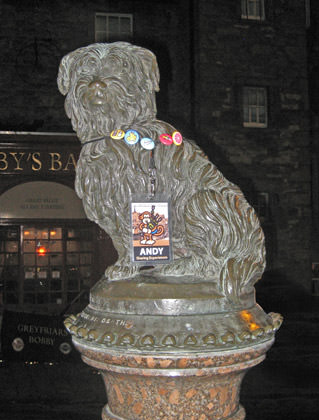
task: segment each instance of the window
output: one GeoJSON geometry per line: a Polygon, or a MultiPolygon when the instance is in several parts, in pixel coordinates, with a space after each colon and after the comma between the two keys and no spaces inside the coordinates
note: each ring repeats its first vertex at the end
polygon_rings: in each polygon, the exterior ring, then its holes
{"type": "Polygon", "coordinates": [[[128,14],[113,14],[97,13],[95,16],[95,41],[98,42],[125,41],[131,40],[133,33],[133,19],[132,15],[128,14]]]}
{"type": "Polygon", "coordinates": [[[263,20],[265,19],[264,0],[241,0],[241,15],[242,19],[263,20]]]}
{"type": "MultiPolygon", "coordinates": [[[[37,307],[41,305],[65,305],[80,296],[81,293],[87,292],[92,285],[93,271],[93,256],[94,252],[93,245],[93,232],[91,227],[81,226],[58,226],[54,224],[50,226],[24,226],[0,227],[0,280],[3,296],[3,303],[8,305],[12,304],[17,305],[37,307]]],[[[82,295],[82,299],[87,300],[87,296],[82,295]]]]}
{"type": "Polygon", "coordinates": [[[252,127],[263,128],[267,127],[267,91],[265,88],[253,87],[244,87],[243,92],[243,123],[244,127],[252,127]]]}

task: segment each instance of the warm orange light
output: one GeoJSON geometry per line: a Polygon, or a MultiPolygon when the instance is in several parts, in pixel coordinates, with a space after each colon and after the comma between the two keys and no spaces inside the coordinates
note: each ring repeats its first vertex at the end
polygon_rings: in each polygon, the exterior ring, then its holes
{"type": "Polygon", "coordinates": [[[245,310],[244,310],[240,312],[240,315],[243,320],[247,322],[251,321],[252,317],[251,313],[249,311],[245,310]]]}
{"type": "Polygon", "coordinates": [[[47,251],[45,247],[41,246],[37,248],[37,254],[40,255],[45,255],[47,251]]]}
{"type": "Polygon", "coordinates": [[[24,235],[27,236],[30,234],[30,231],[24,231],[24,235]]]}
{"type": "Polygon", "coordinates": [[[244,310],[240,312],[240,317],[247,323],[250,330],[251,331],[252,331],[256,330],[260,328],[260,326],[254,322],[253,323],[253,318],[251,313],[249,311],[245,310],[244,310]]]}
{"type": "Polygon", "coordinates": [[[249,323],[249,329],[252,331],[256,330],[260,328],[259,325],[253,322],[249,323]]]}
{"type": "Polygon", "coordinates": [[[50,236],[55,236],[57,232],[55,231],[50,231],[50,236]]]}

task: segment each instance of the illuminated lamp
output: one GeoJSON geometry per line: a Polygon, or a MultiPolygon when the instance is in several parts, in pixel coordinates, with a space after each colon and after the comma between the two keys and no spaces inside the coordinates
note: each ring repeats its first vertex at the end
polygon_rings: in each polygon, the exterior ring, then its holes
{"type": "Polygon", "coordinates": [[[37,255],[41,256],[45,256],[46,255],[48,250],[47,249],[47,248],[39,244],[37,247],[36,251],[37,255]]]}

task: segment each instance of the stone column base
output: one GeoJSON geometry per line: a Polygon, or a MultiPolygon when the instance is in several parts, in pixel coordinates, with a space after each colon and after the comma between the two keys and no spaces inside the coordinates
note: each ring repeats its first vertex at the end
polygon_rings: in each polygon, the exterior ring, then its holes
{"type": "MultiPolygon", "coordinates": [[[[127,420],[125,419],[117,416],[112,413],[109,409],[108,405],[107,405],[103,408],[102,415],[102,420],[127,420]]],[[[245,418],[245,412],[244,408],[240,405],[238,411],[229,417],[226,418],[229,420],[244,420],[245,418]]],[[[189,418],[186,413],[185,415],[184,413],[184,417],[178,417],[178,419],[185,419],[185,420],[189,418]]],[[[173,418],[169,416],[171,415],[167,415],[166,417],[167,419],[171,419],[173,418]]],[[[201,418],[206,418],[207,420],[207,417],[203,417],[201,418]]],[[[155,420],[157,419],[153,419],[151,420],[155,420]]]]}
{"type": "Polygon", "coordinates": [[[84,362],[98,369],[102,375],[106,387],[108,403],[102,410],[102,420],[241,420],[245,420],[245,411],[239,403],[239,398],[241,383],[244,376],[248,369],[260,363],[265,357],[266,352],[274,341],[270,340],[252,347],[217,353],[203,353],[176,355],[165,355],[121,353],[109,351],[97,354],[95,349],[94,360],[89,356],[94,356],[87,347],[78,346],[84,362]]]}
{"type": "Polygon", "coordinates": [[[255,303],[253,290],[235,304],[224,296],[218,294],[213,283],[197,282],[192,278],[141,278],[108,283],[104,278],[91,290],[90,303],[81,314],[67,318],[65,324],[73,336],[73,342],[87,364],[99,370],[105,383],[108,404],[102,411],[103,420],[244,420],[245,412],[239,403],[240,386],[246,371],[261,362],[274,341],[274,336],[283,319],[279,314],[267,314],[255,303]]]}

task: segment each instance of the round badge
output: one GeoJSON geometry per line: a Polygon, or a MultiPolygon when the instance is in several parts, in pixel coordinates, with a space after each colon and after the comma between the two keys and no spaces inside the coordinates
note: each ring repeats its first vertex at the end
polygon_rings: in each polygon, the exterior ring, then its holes
{"type": "Polygon", "coordinates": [[[140,142],[142,147],[147,150],[153,150],[155,146],[155,142],[151,139],[149,138],[144,137],[146,138],[142,138],[140,142]]]}
{"type": "Polygon", "coordinates": [[[175,145],[179,146],[183,142],[183,138],[180,132],[176,131],[174,131],[172,135],[172,138],[175,145]]]}
{"type": "Polygon", "coordinates": [[[114,139],[119,140],[124,138],[125,134],[126,133],[122,130],[118,129],[119,130],[113,130],[110,135],[111,138],[114,139]]]}
{"type": "Polygon", "coordinates": [[[22,338],[18,337],[17,337],[13,340],[12,345],[13,349],[17,352],[19,352],[23,350],[24,346],[24,342],[22,338]]]}
{"type": "Polygon", "coordinates": [[[59,349],[62,353],[66,355],[70,353],[72,350],[72,348],[70,344],[66,342],[62,342],[59,347],[59,349]]]}
{"type": "Polygon", "coordinates": [[[170,145],[174,142],[173,141],[172,137],[168,134],[161,134],[159,138],[162,144],[166,145],[170,145]]]}
{"type": "Polygon", "coordinates": [[[138,132],[135,130],[128,130],[125,134],[124,139],[127,144],[132,145],[136,144],[139,140],[140,137],[138,132]]]}

